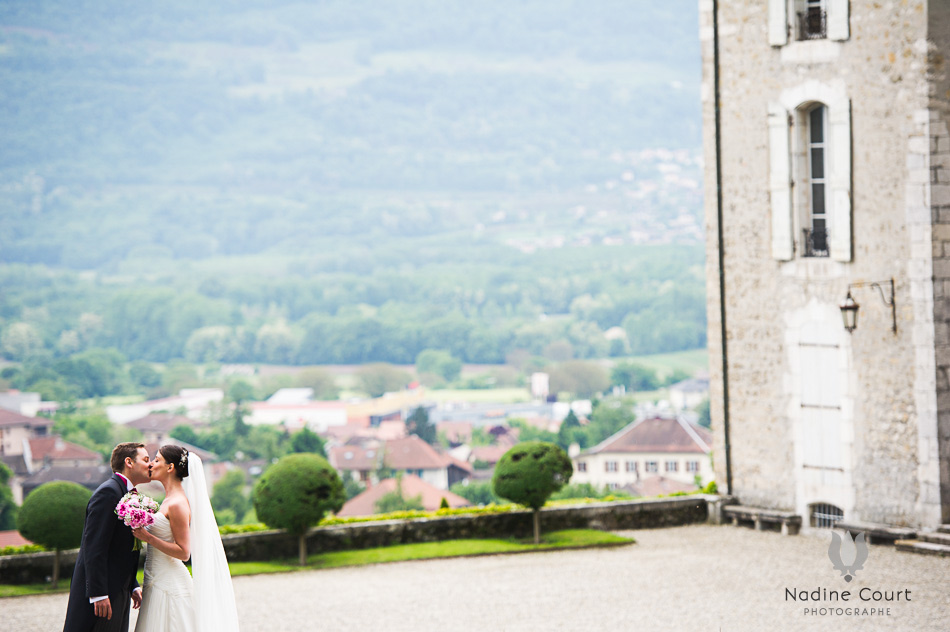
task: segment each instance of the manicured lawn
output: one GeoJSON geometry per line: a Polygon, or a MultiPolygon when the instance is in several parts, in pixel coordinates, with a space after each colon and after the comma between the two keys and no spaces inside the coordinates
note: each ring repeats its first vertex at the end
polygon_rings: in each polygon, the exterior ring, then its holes
{"type": "MultiPolygon", "coordinates": [[[[291,560],[256,562],[237,562],[230,564],[231,574],[235,577],[239,576],[368,565],[381,563],[469,556],[520,553],[565,549],[619,546],[635,543],[633,539],[602,531],[581,529],[542,533],[541,544],[535,545],[532,540],[500,539],[458,540],[390,546],[378,548],[315,554],[308,556],[307,566],[301,567],[291,560]]],[[[45,584],[19,585],[0,585],[0,597],[7,597],[42,594],[68,591],[69,581],[61,581],[59,589],[54,591],[45,584]]],[[[142,583],[142,574],[140,570],[138,582],[142,583]]]]}

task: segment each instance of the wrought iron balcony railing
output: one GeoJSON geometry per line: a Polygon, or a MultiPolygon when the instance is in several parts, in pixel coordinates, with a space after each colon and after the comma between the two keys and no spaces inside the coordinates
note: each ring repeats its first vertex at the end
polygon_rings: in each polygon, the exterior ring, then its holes
{"type": "Polygon", "coordinates": [[[826,229],[803,229],[803,257],[829,257],[829,252],[826,229]]]}
{"type": "Polygon", "coordinates": [[[823,39],[827,37],[826,30],[826,12],[818,8],[809,8],[807,11],[798,13],[798,40],[802,40],[823,39]]]}

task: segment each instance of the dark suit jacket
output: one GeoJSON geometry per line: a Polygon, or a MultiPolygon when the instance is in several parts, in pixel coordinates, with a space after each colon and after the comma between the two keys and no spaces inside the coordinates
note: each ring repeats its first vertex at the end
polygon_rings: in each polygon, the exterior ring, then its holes
{"type": "Polygon", "coordinates": [[[115,507],[127,492],[125,482],[114,473],[111,478],[104,482],[93,494],[88,504],[80,549],[73,573],[65,624],[63,632],[88,632],[94,629],[98,623],[101,629],[105,621],[95,616],[93,605],[88,602],[91,597],[109,595],[113,613],[109,628],[128,631],[131,591],[138,586],[136,575],[140,553],[133,550],[135,539],[130,529],[116,516],[115,507]]]}

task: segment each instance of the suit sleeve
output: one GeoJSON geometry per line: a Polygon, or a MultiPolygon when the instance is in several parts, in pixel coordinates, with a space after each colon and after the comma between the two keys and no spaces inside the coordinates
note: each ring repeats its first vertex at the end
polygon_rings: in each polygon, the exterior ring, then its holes
{"type": "Polygon", "coordinates": [[[121,497],[116,496],[110,488],[105,488],[94,494],[89,503],[82,543],[86,577],[86,597],[90,598],[109,594],[108,584],[109,572],[109,555],[110,543],[119,520],[115,514],[115,508],[121,497]]]}

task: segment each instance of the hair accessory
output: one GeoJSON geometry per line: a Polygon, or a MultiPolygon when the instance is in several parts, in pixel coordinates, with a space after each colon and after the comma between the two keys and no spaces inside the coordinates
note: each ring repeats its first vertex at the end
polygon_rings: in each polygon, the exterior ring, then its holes
{"type": "Polygon", "coordinates": [[[188,458],[188,454],[189,454],[187,450],[184,450],[180,459],[179,464],[179,465],[184,466],[187,464],[188,458]]]}

